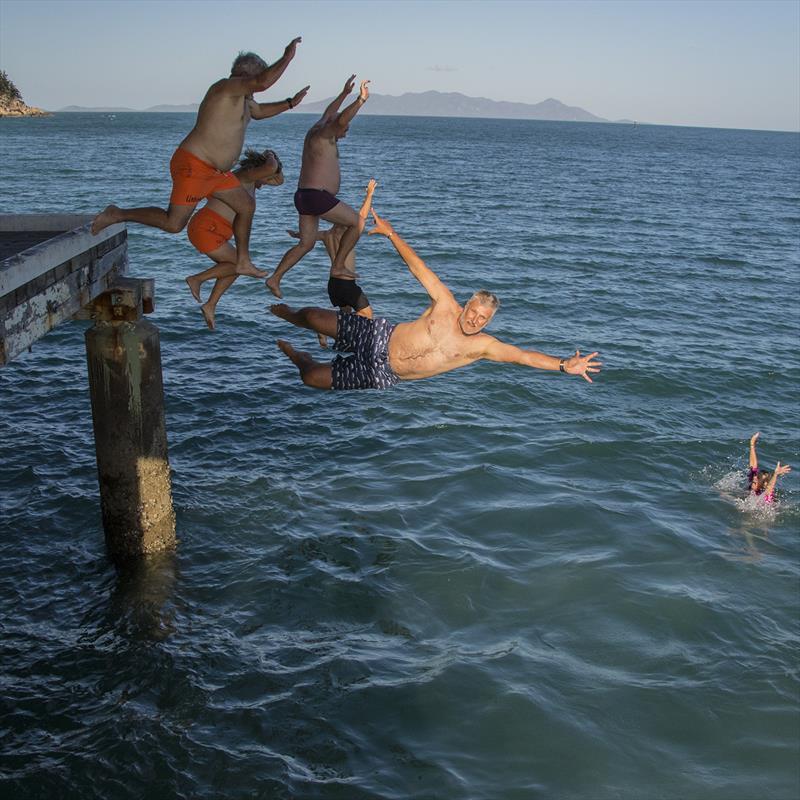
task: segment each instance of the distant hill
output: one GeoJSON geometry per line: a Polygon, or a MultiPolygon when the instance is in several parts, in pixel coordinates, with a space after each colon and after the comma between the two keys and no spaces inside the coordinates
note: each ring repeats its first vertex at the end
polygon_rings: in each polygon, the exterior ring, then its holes
{"type": "MultiPolygon", "coordinates": [[[[534,104],[500,101],[479,97],[471,97],[456,92],[444,93],[436,91],[428,91],[420,93],[407,93],[397,96],[371,93],[369,100],[360,114],[389,115],[476,117],[570,121],[610,122],[579,107],[568,106],[553,98],[534,104]]],[[[322,113],[333,98],[322,101],[301,105],[298,110],[310,113],[322,113]]]]}
{"type": "MultiPolygon", "coordinates": [[[[368,102],[360,113],[376,115],[463,117],[599,122],[611,122],[579,107],[566,105],[553,97],[535,104],[500,101],[479,97],[472,97],[456,92],[444,93],[432,90],[420,93],[407,93],[397,96],[372,93],[368,102]]],[[[196,113],[199,104],[172,105],[160,104],[142,110],[151,113],[196,113]]],[[[60,112],[94,112],[115,113],[136,111],[136,109],[117,107],[85,107],[72,105],[62,108],[60,112]]],[[[333,98],[300,105],[297,111],[312,114],[321,114],[333,98]]]]}
{"type": "MultiPolygon", "coordinates": [[[[127,107],[87,107],[71,105],[66,107],[59,109],[59,113],[71,113],[75,112],[96,113],[114,113],[139,112],[139,110],[127,107]]],[[[196,113],[199,104],[174,105],[162,104],[143,109],[147,113],[178,113],[187,112],[196,113]]]]}
{"type": "Polygon", "coordinates": [[[60,109],[59,108],[58,113],[87,112],[117,113],[132,112],[136,111],[135,109],[124,107],[86,107],[74,105],[71,105],[60,109]]]}

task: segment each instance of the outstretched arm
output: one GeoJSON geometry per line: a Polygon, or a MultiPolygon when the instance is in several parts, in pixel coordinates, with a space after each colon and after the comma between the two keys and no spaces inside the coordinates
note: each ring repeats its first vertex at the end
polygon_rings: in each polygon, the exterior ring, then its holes
{"type": "Polygon", "coordinates": [[[265,90],[274,84],[281,76],[295,55],[297,45],[302,41],[301,37],[296,37],[287,45],[281,58],[263,71],[252,77],[234,77],[222,82],[222,90],[229,94],[246,96],[265,90]]]}
{"type": "Polygon", "coordinates": [[[764,491],[765,499],[770,499],[774,494],[778,477],[791,471],[791,467],[787,465],[782,466],[779,461],[775,470],[772,474],[764,491]]]}
{"type": "Polygon", "coordinates": [[[749,465],[750,469],[758,469],[758,461],[756,451],[756,443],[761,433],[757,432],[750,438],[749,459],[749,465]]]}
{"type": "Polygon", "coordinates": [[[370,212],[373,196],[377,183],[375,179],[370,179],[365,191],[365,198],[359,211],[359,226],[358,224],[359,235],[363,232],[370,212]]]}
{"type": "Polygon", "coordinates": [[[251,100],[249,104],[251,118],[257,120],[272,117],[296,107],[304,98],[309,90],[310,86],[306,86],[291,97],[284,100],[266,103],[261,103],[251,100]]]}
{"type": "Polygon", "coordinates": [[[322,114],[321,121],[326,122],[332,121],[344,100],[350,93],[353,89],[355,84],[355,73],[347,79],[342,90],[331,102],[322,114]]]}
{"type": "Polygon", "coordinates": [[[449,301],[456,302],[451,292],[415,252],[394,230],[389,221],[379,217],[373,207],[372,214],[376,226],[369,231],[367,235],[378,234],[386,236],[392,243],[399,254],[403,259],[414,276],[422,285],[428,293],[433,302],[449,301]]]}
{"type": "Polygon", "coordinates": [[[365,104],[369,96],[369,92],[368,88],[369,80],[363,80],[360,85],[360,92],[358,97],[338,115],[335,124],[337,128],[341,131],[345,130],[361,107],[365,104]]]}
{"type": "Polygon", "coordinates": [[[578,349],[571,358],[560,358],[544,354],[537,351],[525,350],[509,344],[504,343],[492,337],[486,337],[489,339],[483,358],[497,362],[510,363],[551,371],[561,371],[573,375],[579,375],[589,382],[593,382],[589,374],[599,372],[602,362],[593,359],[600,353],[594,352],[586,356],[581,356],[578,349]]]}

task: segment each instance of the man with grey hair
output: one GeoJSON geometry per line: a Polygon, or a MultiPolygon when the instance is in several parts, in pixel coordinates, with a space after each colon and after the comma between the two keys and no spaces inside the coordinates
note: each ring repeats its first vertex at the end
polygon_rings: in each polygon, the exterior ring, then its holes
{"type": "Polygon", "coordinates": [[[212,84],[200,105],[195,125],[176,150],[169,165],[173,186],[168,208],[148,207],[124,209],[111,204],[94,218],[91,230],[94,235],[116,222],[133,222],[159,228],[170,233],[177,233],[184,229],[198,203],[205,198],[213,197],[223,202],[236,213],[232,225],[236,248],[236,273],[264,277],[267,273],[256,268],[252,263],[249,253],[249,240],[255,205],[253,198],[241,185],[237,177],[230,171],[242,152],[246,128],[251,119],[263,119],[274,116],[294,107],[305,97],[309,87],[303,88],[293,96],[277,102],[259,103],[254,100],[254,93],[266,90],[279,79],[293,58],[301,38],[297,37],[286,46],[283,56],[271,66],[254,53],[240,53],[233,63],[230,76],[212,84]]]}
{"type": "Polygon", "coordinates": [[[560,358],[506,344],[482,331],[495,314],[499,303],[495,295],[487,291],[477,291],[462,308],[452,293],[404,240],[395,231],[389,222],[379,217],[373,208],[372,212],[376,225],[368,234],[379,234],[387,237],[431,298],[430,305],[417,320],[393,325],[383,318],[368,318],[311,307],[294,310],[283,304],[272,305],[271,313],[298,326],[335,338],[334,349],[354,354],[348,357],[339,356],[330,364],[316,363],[308,353],[297,351],[287,341],[279,340],[277,345],[298,368],[303,383],[314,388],[343,390],[347,389],[388,388],[403,380],[417,380],[449,371],[483,359],[578,375],[591,383],[590,373],[598,373],[602,362],[596,360],[597,351],[582,357],[579,350],[570,358],[560,358]]]}

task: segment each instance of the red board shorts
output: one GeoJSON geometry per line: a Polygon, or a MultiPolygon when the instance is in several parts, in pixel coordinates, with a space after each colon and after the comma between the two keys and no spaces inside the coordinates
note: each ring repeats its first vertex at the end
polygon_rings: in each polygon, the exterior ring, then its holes
{"type": "Polygon", "coordinates": [[[230,240],[233,234],[232,224],[213,210],[204,207],[194,214],[189,222],[187,231],[189,240],[200,253],[206,254],[217,249],[230,240]]]}
{"type": "Polygon", "coordinates": [[[216,192],[237,188],[241,186],[237,177],[231,172],[222,172],[183,148],[178,148],[173,155],[170,164],[170,171],[173,183],[173,187],[170,200],[171,205],[193,205],[208,197],[216,192]]]}

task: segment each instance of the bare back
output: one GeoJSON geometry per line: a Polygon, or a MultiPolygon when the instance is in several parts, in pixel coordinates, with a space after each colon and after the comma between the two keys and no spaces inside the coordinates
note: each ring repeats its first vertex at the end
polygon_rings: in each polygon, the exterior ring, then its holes
{"type": "Polygon", "coordinates": [[[182,142],[180,146],[220,170],[227,171],[231,169],[239,157],[243,146],[246,128],[250,120],[249,98],[242,95],[231,94],[222,90],[230,79],[222,79],[209,88],[198,110],[197,120],[193,129],[182,142]]]}
{"type": "Polygon", "coordinates": [[[415,380],[429,377],[471,364],[485,355],[487,341],[493,338],[481,332],[470,336],[463,334],[458,322],[462,309],[456,302],[434,303],[417,320],[397,324],[389,342],[389,363],[396,374],[403,380],[415,380]]]}
{"type": "Polygon", "coordinates": [[[307,133],[304,141],[301,170],[298,182],[298,188],[324,189],[334,195],[338,193],[340,186],[340,174],[339,155],[333,126],[329,123],[317,122],[307,133]]]}

